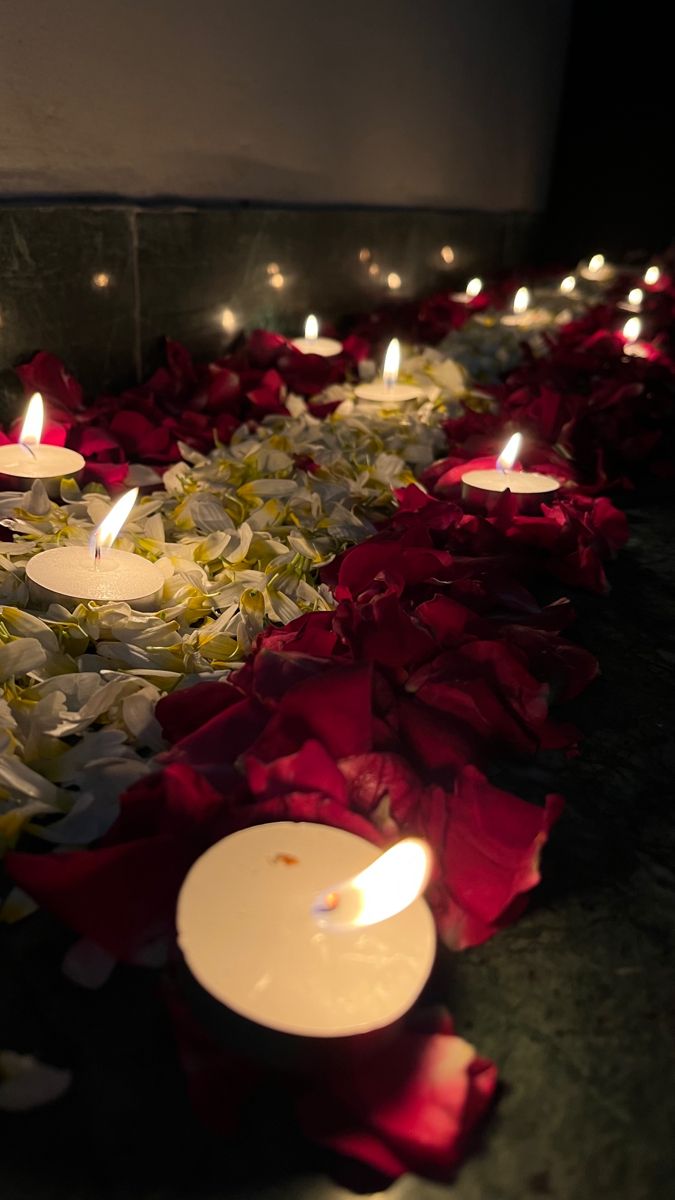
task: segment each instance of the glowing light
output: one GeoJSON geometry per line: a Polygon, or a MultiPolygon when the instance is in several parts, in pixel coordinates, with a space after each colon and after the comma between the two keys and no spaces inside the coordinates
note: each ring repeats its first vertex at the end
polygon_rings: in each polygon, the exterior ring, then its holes
{"type": "Polygon", "coordinates": [[[400,289],[402,282],[400,275],[395,272],[390,272],[387,277],[387,285],[392,290],[396,290],[400,289]]]}
{"type": "Polygon", "coordinates": [[[280,269],[279,265],[275,262],[268,263],[266,268],[267,274],[271,276],[280,273],[280,269]]]}
{"type": "Polygon", "coordinates": [[[384,357],[384,365],[382,368],[382,377],[384,382],[392,386],[398,378],[398,370],[401,364],[401,344],[397,338],[392,338],[387,348],[387,352],[384,357]]]}
{"type": "Polygon", "coordinates": [[[358,257],[360,262],[365,263],[369,261],[371,257],[371,251],[366,247],[362,247],[359,251],[358,257]]]}
{"type": "Polygon", "coordinates": [[[655,265],[651,265],[645,272],[644,277],[644,282],[648,285],[653,285],[660,281],[661,271],[659,267],[655,265]]]}
{"type": "Polygon", "coordinates": [[[102,290],[108,287],[111,281],[111,278],[109,274],[105,272],[98,272],[92,276],[92,285],[96,288],[102,290]]]}
{"type": "Polygon", "coordinates": [[[603,254],[597,253],[590,257],[588,264],[588,268],[589,272],[594,273],[601,271],[605,264],[605,258],[603,254]]]}
{"type": "Polygon", "coordinates": [[[270,286],[277,290],[283,288],[285,283],[285,278],[281,272],[277,272],[270,275],[269,282],[270,286]]]}
{"type": "Polygon", "coordinates": [[[529,290],[523,286],[518,289],[514,297],[513,306],[513,314],[520,314],[526,311],[529,305],[530,299],[529,290]]]}
{"type": "Polygon", "coordinates": [[[90,548],[94,556],[98,558],[102,550],[111,547],[129,516],[138,498],[138,488],[134,488],[125,494],[115,503],[106,516],[92,534],[90,540],[90,548]]]}
{"type": "Polygon", "coordinates": [[[518,432],[513,434],[496,460],[496,468],[501,471],[506,471],[512,469],[519,457],[522,439],[522,435],[518,432]]]}
{"type": "Polygon", "coordinates": [[[560,292],[564,294],[569,294],[576,288],[576,279],[574,275],[570,275],[563,278],[560,284],[560,292]]]}
{"type": "Polygon", "coordinates": [[[482,290],[483,286],[482,280],[478,277],[471,278],[466,286],[466,295],[471,298],[474,298],[478,296],[482,290]]]}
{"type": "Polygon", "coordinates": [[[227,335],[232,336],[236,331],[238,327],[238,319],[234,311],[229,307],[225,307],[220,316],[220,324],[223,330],[227,335]]]}
{"type": "Polygon", "coordinates": [[[631,305],[640,306],[644,298],[644,294],[642,289],[637,287],[630,290],[628,294],[628,301],[631,305]]]}
{"type": "Polygon", "coordinates": [[[627,344],[634,344],[639,338],[641,330],[641,321],[639,317],[633,316],[626,321],[623,328],[623,336],[627,344]]]}
{"type": "Polygon", "coordinates": [[[44,416],[44,406],[41,394],[37,392],[32,395],[28,404],[24,421],[19,439],[20,444],[30,447],[40,445],[44,416]]]}
{"type": "Polygon", "coordinates": [[[443,262],[448,265],[452,264],[454,261],[455,255],[451,246],[445,244],[440,251],[440,256],[443,262]]]}
{"type": "Polygon", "coordinates": [[[368,268],[368,272],[371,277],[377,277],[380,273],[380,267],[377,263],[373,262],[368,268]]]}
{"type": "Polygon", "coordinates": [[[317,340],[319,330],[318,321],[315,315],[309,314],[305,322],[304,335],[305,339],[310,340],[317,340]]]}
{"type": "Polygon", "coordinates": [[[325,927],[342,928],[369,926],[382,922],[404,911],[422,894],[430,877],[432,861],[431,853],[427,844],[418,839],[408,838],[396,844],[376,859],[371,865],[348,881],[331,888],[316,899],[315,912],[323,917],[325,927]]]}

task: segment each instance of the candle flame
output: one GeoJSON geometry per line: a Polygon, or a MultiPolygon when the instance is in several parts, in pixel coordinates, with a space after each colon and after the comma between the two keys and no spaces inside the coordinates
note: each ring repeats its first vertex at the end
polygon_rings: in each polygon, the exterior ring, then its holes
{"type": "Polygon", "coordinates": [[[90,540],[90,548],[95,558],[99,558],[102,550],[111,547],[129,516],[138,498],[138,488],[134,488],[122,496],[112,507],[106,516],[92,534],[90,540]]]}
{"type": "Polygon", "coordinates": [[[574,290],[576,286],[576,279],[574,275],[568,275],[561,280],[560,287],[560,293],[567,294],[574,290]]]}
{"type": "Polygon", "coordinates": [[[394,337],[389,344],[385,356],[382,375],[385,384],[392,386],[397,382],[400,364],[400,344],[398,339],[394,337]]]}
{"type": "Polygon", "coordinates": [[[643,290],[637,287],[630,290],[628,294],[628,301],[631,305],[638,306],[642,303],[644,296],[643,290]]]}
{"type": "Polygon", "coordinates": [[[641,321],[639,317],[633,316],[627,320],[623,328],[623,336],[627,344],[633,344],[638,340],[641,330],[641,321]]]}
{"type": "Polygon", "coordinates": [[[474,298],[478,296],[482,290],[483,286],[482,280],[478,277],[474,277],[467,282],[466,289],[466,295],[471,298],[474,298]]]}
{"type": "Polygon", "coordinates": [[[590,257],[588,264],[588,270],[593,273],[601,271],[605,264],[605,258],[603,254],[597,253],[590,257]]]}
{"type": "Polygon", "coordinates": [[[512,469],[519,457],[522,438],[522,436],[518,431],[511,436],[496,461],[496,468],[501,471],[506,471],[512,469]]]}
{"type": "Polygon", "coordinates": [[[654,285],[660,280],[661,274],[660,268],[656,265],[652,265],[645,270],[644,281],[647,285],[654,285]]]}
{"type": "Polygon", "coordinates": [[[318,897],[314,910],[323,919],[324,926],[338,929],[353,928],[374,925],[399,914],[411,905],[423,892],[429,880],[432,864],[431,851],[424,841],[414,838],[406,838],[381,855],[367,868],[342,884],[332,887],[318,897]]]}
{"type": "Polygon", "coordinates": [[[513,310],[514,314],[519,314],[525,312],[529,306],[530,298],[528,288],[523,286],[518,289],[515,295],[513,303],[513,310]]]}
{"type": "Polygon", "coordinates": [[[312,340],[316,340],[318,337],[319,328],[318,327],[318,321],[315,315],[311,314],[307,318],[305,324],[304,335],[305,339],[312,340]]]}
{"type": "Polygon", "coordinates": [[[44,408],[42,396],[38,391],[30,398],[19,440],[21,444],[27,447],[36,446],[40,444],[43,426],[44,414],[44,408]]]}

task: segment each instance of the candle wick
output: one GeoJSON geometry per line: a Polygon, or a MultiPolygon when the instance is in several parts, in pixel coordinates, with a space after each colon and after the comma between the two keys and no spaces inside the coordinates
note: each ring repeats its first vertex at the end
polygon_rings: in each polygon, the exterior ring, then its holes
{"type": "Polygon", "coordinates": [[[94,556],[94,561],[95,569],[99,567],[101,560],[101,546],[97,543],[95,547],[94,556]]]}
{"type": "Polygon", "coordinates": [[[338,892],[332,892],[324,893],[317,902],[315,907],[315,911],[320,912],[332,912],[336,910],[340,902],[340,898],[338,892]]]}
{"type": "Polygon", "coordinates": [[[25,441],[20,443],[29,453],[33,459],[36,459],[36,454],[29,441],[25,441]]]}

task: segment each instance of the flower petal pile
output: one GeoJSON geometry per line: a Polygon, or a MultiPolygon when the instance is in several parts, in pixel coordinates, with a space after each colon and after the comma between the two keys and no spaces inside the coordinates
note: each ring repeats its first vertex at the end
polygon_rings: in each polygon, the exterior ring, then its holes
{"type": "MultiPolygon", "coordinates": [[[[425,838],[435,861],[428,897],[442,941],[453,951],[477,945],[520,916],[540,878],[542,850],[562,808],[562,797],[549,793],[534,804],[495,785],[495,767],[579,751],[579,732],[556,717],[555,705],[578,697],[599,672],[594,656],[565,637],[575,612],[557,585],[606,592],[606,564],[627,540],[626,518],[601,491],[666,475],[672,465],[673,287],[666,280],[645,301],[653,342],[643,357],[625,355],[612,303],[601,304],[534,337],[514,336],[490,311],[510,293],[509,281],[466,306],[445,293],[417,305],[393,305],[355,326],[335,360],[301,354],[281,336],[257,331],[222,359],[202,367],[175,343],[167,343],[167,363],[139,388],[86,405],[79,385],[52,356],[42,353],[20,371],[26,389],[44,391],[53,421],[50,436],[81,450],[90,462],[88,483],[63,482],[60,504],[49,500],[42,486],[0,497],[0,849],[14,885],[0,914],[11,922],[41,903],[80,936],[67,961],[71,977],[103,980],[115,961],[172,968],[176,960],[174,917],[178,891],[192,863],[219,838],[251,824],[281,820],[314,821],[342,827],[384,847],[406,834],[425,838]],[[25,577],[26,563],[38,550],[86,541],[124,477],[144,487],[119,543],[158,564],[164,580],[158,611],[138,614],[124,603],[34,606],[25,577]],[[460,479],[467,467],[490,467],[515,428],[525,435],[523,466],[559,479],[558,499],[525,516],[508,490],[489,516],[465,510],[460,479]],[[419,405],[376,413],[354,402],[358,368],[389,332],[403,332],[414,345],[401,373],[423,393],[419,405]]],[[[448,1016],[419,1012],[385,1056],[294,1088],[296,1119],[308,1137],[392,1177],[409,1170],[446,1178],[496,1091],[496,1070],[455,1034],[448,1016]]],[[[215,1127],[231,1129],[240,1109],[224,1101],[219,1082],[227,1075],[248,1092],[271,1079],[213,1046],[170,988],[169,1002],[194,1104],[215,1127]]],[[[4,1056],[8,1105],[16,1104],[11,1077],[23,1068],[56,1097],[68,1079],[4,1056]]]]}

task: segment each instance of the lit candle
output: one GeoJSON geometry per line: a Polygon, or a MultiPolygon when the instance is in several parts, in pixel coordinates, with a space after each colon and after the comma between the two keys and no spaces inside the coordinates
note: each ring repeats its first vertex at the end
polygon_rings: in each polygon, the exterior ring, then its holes
{"type": "Polygon", "coordinates": [[[513,301],[512,312],[504,315],[500,318],[500,322],[504,325],[521,329],[536,329],[551,324],[554,318],[551,311],[542,307],[530,308],[530,294],[527,287],[522,286],[516,291],[513,301]]]}
{"type": "Polygon", "coordinates": [[[625,301],[619,302],[618,307],[625,311],[629,311],[635,313],[640,313],[644,297],[644,293],[641,288],[637,287],[630,290],[625,301]]]}
{"type": "Polygon", "coordinates": [[[590,257],[587,264],[580,265],[579,272],[584,279],[594,282],[606,282],[612,279],[615,274],[615,268],[607,263],[603,254],[597,253],[590,257]]]}
{"type": "Polygon", "coordinates": [[[522,439],[520,433],[514,433],[496,460],[495,469],[483,469],[469,470],[462,475],[462,498],[470,505],[483,511],[490,511],[495,508],[501,497],[507,489],[517,498],[519,512],[537,512],[542,501],[552,499],[561,485],[554,477],[535,472],[512,470],[518,459],[522,439]]]}
{"type": "Polygon", "coordinates": [[[157,607],[164,579],[158,567],[137,554],[112,548],[113,543],[134,506],[139,490],[135,488],[121,497],[92,534],[89,546],[77,545],[56,547],[39,553],[30,559],[26,567],[26,574],[34,600],[44,603],[59,603],[69,608],[82,601],[127,602],[135,609],[147,612],[157,607]]]}
{"type": "Polygon", "coordinates": [[[559,288],[560,292],[564,295],[568,295],[574,292],[576,287],[576,277],[573,275],[568,275],[562,279],[559,288]]]}
{"type": "Polygon", "coordinates": [[[625,356],[647,358],[649,354],[649,348],[646,342],[639,340],[641,331],[641,321],[639,317],[633,316],[626,321],[623,327],[622,334],[624,341],[624,345],[623,350],[625,356]]]}
{"type": "Polygon", "coordinates": [[[425,844],[410,838],[382,854],[372,844],[351,833],[323,824],[276,822],[245,828],[216,843],[192,865],[179,894],[176,919],[178,939],[195,1001],[221,1032],[235,1036],[240,1046],[247,1038],[259,1049],[290,1042],[301,1043],[312,1056],[325,1040],[343,1047],[344,1040],[391,1029],[416,1001],[429,975],[435,957],[436,939],[433,917],[421,894],[428,880],[431,858],[425,844]]]}
{"type": "Polygon", "coordinates": [[[482,280],[478,277],[474,277],[468,281],[465,292],[451,294],[451,298],[457,302],[462,303],[468,303],[476,298],[481,292],[483,288],[482,280]]]}
{"type": "Polygon", "coordinates": [[[305,324],[304,337],[293,340],[293,344],[302,354],[314,354],[324,357],[329,357],[339,354],[342,350],[342,344],[335,339],[324,337],[319,337],[319,328],[316,316],[310,314],[307,318],[305,324]]]}
{"type": "Polygon", "coordinates": [[[44,408],[41,393],[35,393],[30,399],[18,443],[11,443],[0,447],[0,488],[10,491],[28,489],[36,479],[40,479],[51,496],[58,497],[62,478],[75,476],[86,466],[82,455],[65,447],[43,444],[41,440],[44,417],[44,408]]]}
{"type": "Polygon", "coordinates": [[[649,286],[653,286],[659,282],[661,278],[661,269],[656,265],[651,265],[646,270],[644,276],[644,283],[649,286]]]}
{"type": "Polygon", "coordinates": [[[383,365],[382,376],[373,382],[359,384],[355,389],[355,396],[361,400],[381,405],[417,400],[419,394],[419,387],[397,383],[400,364],[400,343],[395,337],[388,346],[383,365]]]}

